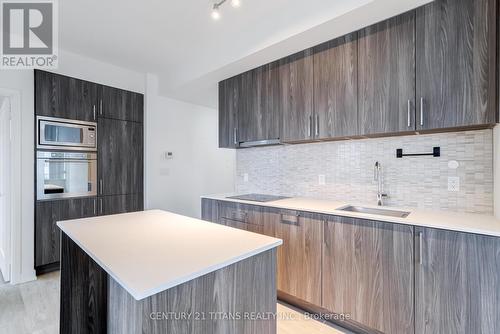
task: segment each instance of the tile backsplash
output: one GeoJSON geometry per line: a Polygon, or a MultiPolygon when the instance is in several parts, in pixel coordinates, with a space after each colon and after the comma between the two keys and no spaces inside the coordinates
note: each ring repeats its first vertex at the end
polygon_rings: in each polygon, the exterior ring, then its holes
{"type": "Polygon", "coordinates": [[[237,173],[236,192],[241,193],[255,192],[272,194],[337,200],[363,204],[376,204],[377,182],[374,181],[374,165],[377,160],[382,164],[384,190],[389,196],[385,201],[385,205],[491,214],[493,210],[493,130],[481,130],[476,131],[397,137],[328,142],[243,149],[237,151],[237,173]],[[441,146],[441,158],[427,157],[428,156],[396,158],[396,149],[401,148],[407,153],[430,153],[435,146],[441,146]],[[448,192],[448,177],[460,177],[460,188],[458,192],[448,192]],[[459,165],[456,169],[449,167],[449,161],[457,161],[459,165]],[[324,177],[324,184],[320,185],[320,175],[324,177]],[[248,181],[245,182],[244,174],[248,174],[248,181]]]}

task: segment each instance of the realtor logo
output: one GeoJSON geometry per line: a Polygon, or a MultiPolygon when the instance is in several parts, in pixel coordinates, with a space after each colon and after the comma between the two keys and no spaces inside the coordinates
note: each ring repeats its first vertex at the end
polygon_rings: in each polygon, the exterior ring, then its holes
{"type": "Polygon", "coordinates": [[[1,47],[2,47],[0,68],[5,69],[57,68],[57,49],[58,45],[57,22],[57,5],[55,0],[35,1],[11,1],[3,0],[1,3],[1,15],[2,19],[1,30],[1,47]]]}

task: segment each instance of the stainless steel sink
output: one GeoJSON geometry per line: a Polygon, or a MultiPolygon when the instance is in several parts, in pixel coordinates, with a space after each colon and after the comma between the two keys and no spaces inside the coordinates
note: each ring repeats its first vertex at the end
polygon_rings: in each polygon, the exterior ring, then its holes
{"type": "Polygon", "coordinates": [[[366,214],[386,216],[401,218],[405,218],[408,217],[411,212],[400,211],[385,209],[371,208],[356,206],[349,205],[338,209],[336,210],[351,212],[366,214]]]}

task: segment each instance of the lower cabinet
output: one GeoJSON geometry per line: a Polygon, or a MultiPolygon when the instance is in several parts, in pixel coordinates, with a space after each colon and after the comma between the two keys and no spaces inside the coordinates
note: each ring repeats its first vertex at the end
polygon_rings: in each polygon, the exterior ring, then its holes
{"type": "Polygon", "coordinates": [[[265,234],[271,236],[278,238],[283,240],[283,245],[278,248],[277,261],[277,284],[278,290],[312,304],[321,305],[321,249],[323,234],[323,221],[310,214],[304,214],[293,211],[291,212],[283,211],[275,219],[267,221],[265,227],[265,234]]]}
{"type": "Polygon", "coordinates": [[[389,334],[413,333],[414,323],[414,285],[413,226],[408,226],[342,217],[330,217],[325,223],[323,257],[323,292],[322,307],[335,313],[347,315],[352,320],[364,326],[389,334]]]}
{"type": "Polygon", "coordinates": [[[330,312],[344,316],[350,323],[345,323],[366,332],[393,334],[467,334],[471,333],[492,334],[500,333],[500,238],[345,217],[330,216],[264,207],[209,200],[203,200],[202,215],[205,219],[226,225],[283,239],[283,245],[278,248],[277,285],[279,291],[330,312]]]}
{"type": "Polygon", "coordinates": [[[125,213],[130,212],[143,211],[143,194],[131,194],[129,195],[123,195],[105,196],[99,197],[99,215],[108,215],[125,213]]]}
{"type": "Polygon", "coordinates": [[[416,228],[416,243],[415,251],[417,259],[415,280],[416,294],[415,332],[419,334],[444,333],[457,333],[461,334],[476,333],[487,334],[500,333],[500,238],[464,233],[424,228],[416,228]]]}
{"type": "Polygon", "coordinates": [[[97,198],[83,198],[52,201],[42,201],[36,203],[35,214],[35,267],[39,267],[59,262],[60,256],[60,230],[56,225],[57,221],[90,217],[95,216],[97,212],[97,198]]]}
{"type": "Polygon", "coordinates": [[[211,222],[216,223],[218,219],[218,201],[210,199],[202,199],[201,218],[203,220],[211,222]]]}
{"type": "MultiPolygon", "coordinates": [[[[277,261],[277,286],[280,291],[310,303],[321,305],[321,253],[323,221],[310,214],[300,214],[295,211],[280,210],[264,207],[225,202],[219,202],[217,223],[282,239],[284,244],[278,248],[277,261]]],[[[202,217],[212,217],[214,208],[209,199],[202,203],[202,217]]]]}

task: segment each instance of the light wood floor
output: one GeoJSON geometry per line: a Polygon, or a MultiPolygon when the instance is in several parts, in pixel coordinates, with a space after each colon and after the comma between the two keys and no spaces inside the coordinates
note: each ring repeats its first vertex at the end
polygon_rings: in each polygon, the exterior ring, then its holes
{"type": "MultiPolygon", "coordinates": [[[[59,273],[52,273],[46,275],[40,276],[37,281],[15,286],[4,284],[0,275],[0,334],[59,334],[59,273]]],[[[278,304],[279,319],[278,322],[278,334],[344,334],[350,332],[336,328],[327,324],[308,319],[301,313],[284,305],[278,304]]]]}

